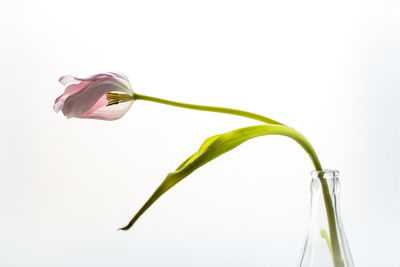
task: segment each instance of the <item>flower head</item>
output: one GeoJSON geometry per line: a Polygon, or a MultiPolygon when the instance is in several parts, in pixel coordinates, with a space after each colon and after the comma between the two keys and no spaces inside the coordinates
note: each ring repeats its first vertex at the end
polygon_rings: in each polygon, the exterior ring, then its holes
{"type": "Polygon", "coordinates": [[[115,120],[120,118],[128,111],[134,100],[134,93],[130,85],[128,78],[122,74],[110,72],[97,74],[87,78],[77,78],[70,75],[61,76],[59,80],[66,88],[63,94],[56,99],[53,107],[56,112],[62,110],[63,114],[69,118],[73,117],[106,120],[115,120]]]}

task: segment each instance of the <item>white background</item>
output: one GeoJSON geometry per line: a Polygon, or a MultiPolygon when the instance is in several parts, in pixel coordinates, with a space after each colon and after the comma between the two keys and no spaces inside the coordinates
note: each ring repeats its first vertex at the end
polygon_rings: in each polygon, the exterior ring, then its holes
{"type": "Polygon", "coordinates": [[[136,92],[178,101],[237,108],[262,114],[294,127],[305,135],[315,147],[324,167],[341,171],[342,193],[342,216],[356,266],[399,266],[400,140],[399,114],[400,58],[400,5],[398,1],[67,1],[5,1],[0,4],[1,158],[0,195],[0,266],[296,266],[308,221],[311,161],[296,143],[284,137],[269,136],[250,141],[200,169],[166,194],[127,232],[115,231],[119,227],[124,226],[168,173],[194,152],[206,137],[257,123],[248,119],[186,110],[138,101],[121,120],[110,122],[66,118],[52,111],[53,100],[65,90],[56,80],[62,74],[85,76],[106,71],[120,71],[128,76],[136,92]]]}

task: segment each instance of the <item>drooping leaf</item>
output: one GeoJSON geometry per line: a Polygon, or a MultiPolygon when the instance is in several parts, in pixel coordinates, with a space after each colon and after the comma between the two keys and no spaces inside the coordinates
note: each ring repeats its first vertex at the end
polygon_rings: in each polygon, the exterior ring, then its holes
{"type": "Polygon", "coordinates": [[[292,138],[302,146],[313,160],[318,160],[312,147],[306,139],[302,135],[292,128],[283,125],[265,124],[263,125],[253,126],[237,129],[233,131],[218,135],[213,136],[207,139],[201,146],[199,150],[182,163],[174,172],[169,173],[164,180],[152,195],[131,220],[128,225],[119,230],[128,230],[151,205],[162,195],[175,185],[194,171],[208,162],[229,151],[246,141],[255,137],[266,135],[282,135],[292,138]]]}

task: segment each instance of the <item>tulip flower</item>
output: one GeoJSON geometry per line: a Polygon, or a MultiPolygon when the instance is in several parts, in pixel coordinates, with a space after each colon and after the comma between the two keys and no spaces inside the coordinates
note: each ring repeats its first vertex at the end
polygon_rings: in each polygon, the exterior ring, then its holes
{"type": "Polygon", "coordinates": [[[68,118],[74,117],[79,118],[85,118],[105,120],[115,120],[120,118],[128,111],[134,100],[134,93],[130,85],[128,78],[122,74],[109,72],[110,73],[103,73],[91,76],[87,78],[78,78],[68,75],[60,77],[59,82],[66,87],[64,93],[56,99],[53,107],[56,112],[62,110],[63,114],[68,118]]]}
{"type": "MultiPolygon", "coordinates": [[[[149,207],[174,186],[200,167],[245,142],[256,137],[267,135],[279,135],[289,137],[298,143],[308,155],[317,171],[323,170],[316,153],[306,138],[294,129],[274,120],[258,114],[235,109],[182,103],[134,93],[125,75],[110,72],[95,75],[88,78],[76,78],[69,75],[60,77],[59,81],[66,86],[65,92],[55,100],[54,109],[57,113],[60,109],[69,118],[73,117],[106,120],[115,120],[121,118],[129,109],[133,102],[139,100],[153,102],[183,108],[242,116],[262,122],[264,124],[242,128],[229,132],[213,136],[205,140],[198,151],[185,160],[175,171],[169,173],[164,180],[125,227],[119,229],[124,230],[130,229],[149,207]]],[[[341,267],[342,258],[338,236],[336,229],[332,200],[330,196],[327,181],[319,177],[322,185],[326,211],[328,217],[331,251],[335,267],[341,267]]]]}

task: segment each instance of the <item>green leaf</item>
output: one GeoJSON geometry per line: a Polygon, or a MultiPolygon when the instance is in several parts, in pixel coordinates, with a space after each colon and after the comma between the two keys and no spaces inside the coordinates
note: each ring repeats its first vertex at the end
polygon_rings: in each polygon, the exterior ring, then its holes
{"type": "Polygon", "coordinates": [[[321,237],[324,239],[325,239],[326,242],[332,257],[332,258],[334,262],[334,256],[332,247],[329,236],[328,235],[328,234],[325,229],[321,229],[320,232],[321,237]]]}
{"type": "Polygon", "coordinates": [[[302,135],[292,128],[283,125],[265,124],[263,125],[253,126],[242,128],[222,134],[213,136],[207,139],[201,146],[198,151],[191,156],[185,161],[173,172],[169,173],[165,179],[152,195],[127,225],[119,230],[128,230],[151,205],[162,195],[175,185],[194,171],[210,161],[231,150],[246,141],[253,138],[264,135],[281,135],[289,137],[293,139],[301,145],[306,151],[314,162],[319,162],[313,149],[309,142],[302,135]]]}

